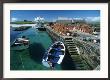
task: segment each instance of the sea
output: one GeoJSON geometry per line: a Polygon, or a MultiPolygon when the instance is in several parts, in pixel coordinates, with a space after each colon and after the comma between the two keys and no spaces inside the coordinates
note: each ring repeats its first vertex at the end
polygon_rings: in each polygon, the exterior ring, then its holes
{"type": "MultiPolygon", "coordinates": [[[[35,28],[33,28],[33,27],[23,31],[13,31],[14,27],[22,26],[26,24],[19,25],[17,24],[12,24],[10,28],[10,45],[12,45],[15,39],[22,36],[26,36],[30,41],[30,45],[27,49],[19,50],[13,50],[13,47],[10,47],[10,70],[50,70],[50,68],[45,66],[45,65],[42,64],[42,60],[43,56],[48,49],[54,42],[52,38],[50,37],[46,31],[40,31],[35,28]]],[[[62,64],[57,64],[55,68],[55,70],[74,70],[75,68],[73,67],[74,65],[70,57],[70,55],[66,54],[66,56],[63,60],[62,64]]]]}

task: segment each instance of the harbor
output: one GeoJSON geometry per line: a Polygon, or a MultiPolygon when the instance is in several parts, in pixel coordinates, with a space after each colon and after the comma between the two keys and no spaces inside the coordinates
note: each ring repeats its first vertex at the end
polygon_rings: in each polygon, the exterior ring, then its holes
{"type": "Polygon", "coordinates": [[[100,57],[99,51],[100,53],[99,48],[99,44],[90,43],[82,41],[79,39],[76,38],[78,37],[66,36],[61,36],[60,34],[56,33],[54,32],[56,31],[52,31],[52,29],[47,26],[46,28],[47,28],[48,35],[49,33],[51,37],[55,40],[60,40],[64,42],[67,48],[67,52],[68,50],[67,54],[69,54],[71,58],[72,62],[73,64],[74,62],[74,66],[72,66],[76,68],[74,69],[81,70],[89,70],[87,69],[91,70],[95,69],[98,65],[99,67],[100,61],[99,55],[100,57]],[[96,59],[91,58],[93,57],[96,59]]]}
{"type": "MultiPolygon", "coordinates": [[[[13,31],[13,29],[11,29],[11,42],[9,43],[12,43],[17,37],[24,36],[28,37],[30,41],[30,47],[24,50],[11,50],[11,65],[10,69],[13,70],[49,70],[51,69],[44,66],[43,66],[42,62],[42,58],[47,49],[51,46],[52,43],[59,40],[63,42],[66,46],[66,50],[65,57],[62,63],[63,64],[57,65],[56,70],[92,70],[99,65],[98,60],[93,61],[90,57],[95,54],[96,58],[98,54],[99,57],[99,53],[96,54],[95,50],[94,50],[93,49],[91,53],[90,50],[92,49],[85,50],[87,49],[86,47],[90,46],[92,48],[96,48],[89,45],[91,44],[88,44],[83,41],[83,42],[79,40],[78,42],[78,39],[71,36],[62,36],[54,31],[48,26],[45,26],[46,30],[47,31],[40,31],[36,29],[36,28],[32,26],[32,27],[27,30],[23,31],[13,31]],[[93,50],[94,52],[94,54],[93,55],[93,50]],[[89,50],[90,53],[88,53],[89,50]]],[[[13,49],[13,47],[10,48],[13,49]]]]}
{"type": "MultiPolygon", "coordinates": [[[[47,11],[43,10],[41,11],[25,11],[27,12],[32,12],[32,14],[28,14],[28,15],[32,15],[32,17],[28,18],[25,16],[25,18],[11,18],[12,20],[10,23],[10,70],[100,70],[100,23],[99,16],[97,17],[99,18],[94,17],[90,18],[89,16],[91,16],[92,14],[88,16],[84,15],[86,17],[80,18],[76,18],[71,14],[71,16],[69,14],[68,17],[58,17],[59,15],[61,16],[60,12],[65,12],[67,11],[47,11]],[[44,17],[46,18],[38,16],[40,14],[38,13],[45,15],[44,13],[48,13],[47,12],[52,15],[49,15],[44,17]],[[57,17],[55,13],[53,12],[58,12],[57,15],[57,17]],[[90,21],[87,18],[89,17],[90,21]],[[93,20],[91,19],[95,19],[95,21],[93,20]],[[37,17],[35,17],[36,15],[37,14],[37,17]],[[53,13],[54,16],[52,16],[53,13]],[[71,18],[72,16],[74,17],[72,18],[71,18]]],[[[75,13],[76,12],[81,16],[79,12],[83,12],[85,13],[86,11],[74,11],[71,10],[67,13],[71,12],[75,13]]],[[[99,12],[100,11],[94,11],[93,12],[95,16],[99,15],[99,12]]],[[[92,11],[88,11],[90,14],[92,11]]],[[[16,12],[20,13],[19,12],[19,11],[15,11],[16,12]]],[[[26,12],[24,11],[23,11],[24,14],[26,12]]],[[[13,10],[12,12],[14,13],[14,11],[13,10]]],[[[76,16],[78,16],[77,13],[76,16]]]]}
{"type": "MultiPolygon", "coordinates": [[[[17,37],[24,36],[24,35],[29,38],[30,42],[30,44],[29,48],[28,48],[24,50],[11,50],[10,53],[11,56],[9,57],[11,58],[10,63],[11,61],[10,65],[10,69],[13,70],[50,70],[50,68],[48,68],[44,66],[43,67],[42,60],[43,56],[45,52],[48,48],[53,42],[53,41],[50,36],[49,36],[47,32],[43,32],[39,31],[38,30],[34,28],[31,28],[22,32],[17,31],[16,33],[16,31],[12,31],[11,36],[11,42],[9,43],[12,43],[17,37]]],[[[70,63],[72,63],[72,62],[69,55],[67,54],[65,58],[64,59],[64,60],[61,65],[57,65],[56,68],[56,70],[70,70],[68,69],[72,70],[76,68],[71,67],[72,64],[68,64],[70,63]],[[69,61],[69,63],[68,62],[66,61],[69,61]],[[66,65],[70,65],[68,66],[66,65]]],[[[13,49],[13,47],[9,48],[12,49],[13,49]]]]}
{"type": "MultiPolygon", "coordinates": [[[[46,32],[40,32],[34,29],[35,28],[31,28],[25,31],[20,33],[18,32],[19,33],[17,37],[24,35],[29,38],[30,42],[30,44],[29,48],[22,51],[21,49],[21,51],[17,50],[19,51],[14,50],[14,51],[12,50],[10,54],[11,54],[11,69],[20,70],[29,70],[27,69],[32,70],[30,69],[34,70],[38,70],[42,69],[40,70],[44,69],[45,71],[45,67],[43,67],[42,63],[42,59],[43,55],[48,47],[52,44],[52,40],[51,39],[46,32]]],[[[14,33],[13,36],[11,37],[14,37],[14,33]]],[[[16,33],[14,30],[15,34],[16,34],[16,33]]],[[[13,40],[12,41],[13,43],[13,40]]]]}

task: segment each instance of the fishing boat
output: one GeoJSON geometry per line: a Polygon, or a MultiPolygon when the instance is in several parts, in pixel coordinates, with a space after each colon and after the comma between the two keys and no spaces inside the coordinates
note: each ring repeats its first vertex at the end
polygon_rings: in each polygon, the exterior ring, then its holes
{"type": "Polygon", "coordinates": [[[27,49],[29,46],[29,38],[28,40],[25,36],[21,36],[23,37],[20,37],[16,39],[15,40],[12,44],[11,46],[11,50],[20,50],[27,49]]]}
{"type": "Polygon", "coordinates": [[[39,16],[40,17],[35,18],[36,25],[35,26],[37,30],[42,31],[46,31],[46,28],[44,26],[44,18],[43,18],[39,16]]]}
{"type": "Polygon", "coordinates": [[[36,26],[36,30],[37,29],[40,31],[46,31],[46,29],[43,24],[37,24],[36,26]]]}
{"type": "Polygon", "coordinates": [[[46,28],[44,27],[38,27],[37,29],[40,31],[46,31],[46,28]]]}
{"type": "Polygon", "coordinates": [[[56,42],[49,47],[48,52],[47,50],[45,54],[44,54],[42,62],[44,66],[49,67],[52,69],[54,69],[56,65],[57,64],[61,64],[65,55],[65,46],[63,42],[59,41],[56,42]]]}

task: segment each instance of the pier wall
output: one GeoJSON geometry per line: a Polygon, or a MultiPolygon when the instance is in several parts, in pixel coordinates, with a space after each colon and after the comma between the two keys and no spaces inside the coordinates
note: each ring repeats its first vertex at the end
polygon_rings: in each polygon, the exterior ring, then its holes
{"type": "MultiPolygon", "coordinates": [[[[77,38],[72,37],[72,40],[74,44],[78,47],[80,51],[80,55],[75,55],[68,53],[72,56],[70,57],[73,58],[77,59],[82,58],[80,60],[78,63],[77,63],[75,64],[79,64],[79,63],[80,62],[83,62],[85,65],[84,64],[83,68],[79,68],[84,70],[88,69],[86,70],[92,70],[96,68],[96,67],[100,65],[100,49],[93,46],[82,41],[75,39],[77,38]]],[[[51,36],[49,37],[53,37],[51,38],[55,41],[59,40],[65,43],[66,45],[65,41],[66,43],[65,39],[66,37],[60,35],[54,31],[49,27],[47,25],[46,29],[47,33],[51,36]]],[[[80,64],[82,67],[82,65],[82,63],[81,63],[80,64]]],[[[71,39],[71,36],[70,37],[71,39]]]]}
{"type": "Polygon", "coordinates": [[[81,57],[82,57],[91,68],[91,69],[95,69],[96,67],[100,65],[100,48],[98,48],[95,46],[88,44],[85,42],[78,40],[77,41],[74,37],[73,40],[77,47],[79,48],[81,57]]]}
{"type": "Polygon", "coordinates": [[[63,36],[62,38],[57,32],[56,32],[51,29],[52,28],[46,27],[46,30],[49,35],[53,40],[54,41],[58,41],[59,40],[63,42],[64,42],[63,36]]]}

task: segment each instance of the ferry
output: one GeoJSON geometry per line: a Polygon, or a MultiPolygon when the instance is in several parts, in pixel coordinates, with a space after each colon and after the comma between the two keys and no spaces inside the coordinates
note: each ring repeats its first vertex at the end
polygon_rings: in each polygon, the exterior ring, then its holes
{"type": "Polygon", "coordinates": [[[57,64],[61,64],[64,58],[65,54],[65,46],[63,42],[59,41],[56,42],[49,47],[48,51],[44,54],[42,62],[44,66],[51,67],[49,68],[54,69],[56,65],[57,64]]]}

